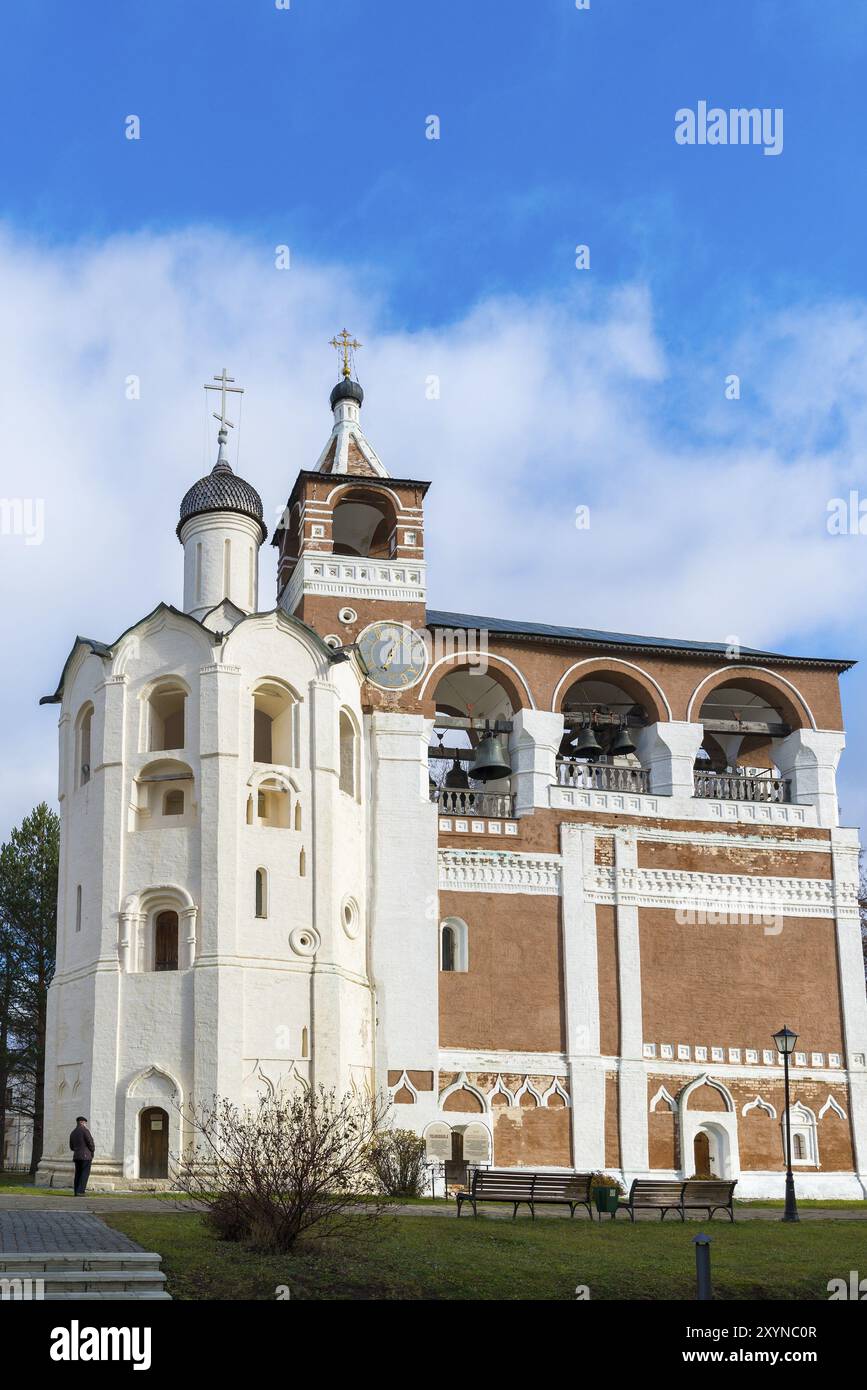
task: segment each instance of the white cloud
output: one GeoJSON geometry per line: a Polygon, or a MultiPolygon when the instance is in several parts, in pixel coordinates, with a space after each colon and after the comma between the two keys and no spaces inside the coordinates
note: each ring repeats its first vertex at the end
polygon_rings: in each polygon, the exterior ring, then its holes
{"type": "MultiPolygon", "coordinates": [[[[276,518],[299,468],[312,466],[330,429],[327,395],[335,374],[326,340],[345,323],[367,344],[358,361],[367,393],[364,426],[392,474],[432,479],[428,505],[431,606],[578,625],[723,640],[736,633],[746,645],[807,646],[822,632],[845,654],[858,654],[867,565],[867,539],[827,537],[826,501],[867,480],[862,464],[867,412],[861,368],[867,347],[867,311],[859,305],[812,306],[766,322],[754,315],[738,340],[684,365],[667,354],[648,291],[638,286],[594,298],[583,279],[572,301],[502,299],[478,305],[459,323],[415,333],[390,326],[381,283],[333,266],[273,269],[273,250],[204,229],[171,236],[141,235],[71,250],[0,238],[0,378],[4,385],[2,497],[45,498],[45,543],[27,547],[20,537],[0,536],[6,678],[0,702],[4,739],[0,834],[41,796],[54,797],[54,717],[35,700],[53,687],[76,631],[109,640],[161,600],[181,601],[181,554],[174,532],[181,495],[214,462],[214,429],[200,386],[225,364],[244,387],[239,470],[261,490],[269,519],[276,518]],[[738,370],[747,388],[740,402],[722,401],[722,376],[738,370]],[[591,530],[575,530],[575,507],[590,504],[591,530]],[[125,380],[140,377],[141,400],[125,399],[125,380]],[[440,399],[426,400],[425,382],[440,376],[440,399]]],[[[264,547],[262,594],[273,585],[274,551],[264,547]]]]}

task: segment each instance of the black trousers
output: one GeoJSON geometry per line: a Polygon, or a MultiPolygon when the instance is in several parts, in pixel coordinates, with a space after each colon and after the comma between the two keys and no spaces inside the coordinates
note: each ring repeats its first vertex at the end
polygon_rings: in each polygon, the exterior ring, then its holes
{"type": "Polygon", "coordinates": [[[76,1158],[74,1162],[75,1175],[74,1182],[74,1195],[84,1195],[87,1185],[91,1167],[92,1159],[85,1160],[76,1158]]]}

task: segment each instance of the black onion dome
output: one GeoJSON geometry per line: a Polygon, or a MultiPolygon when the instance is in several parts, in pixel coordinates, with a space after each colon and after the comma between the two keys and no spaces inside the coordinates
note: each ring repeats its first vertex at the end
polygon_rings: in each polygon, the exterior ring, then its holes
{"type": "Polygon", "coordinates": [[[263,517],[263,504],[259,494],[254,487],[235,474],[227,463],[219,461],[210,474],[198,480],[185,494],[180,507],[180,517],[177,529],[178,536],[185,522],[192,517],[209,512],[225,511],[234,512],[251,518],[260,524],[263,540],[268,536],[263,517]]]}
{"type": "Polygon", "coordinates": [[[359,383],[345,376],[332,390],[330,397],[331,406],[333,410],[340,399],[354,399],[360,407],[363,402],[364,392],[359,383]]]}

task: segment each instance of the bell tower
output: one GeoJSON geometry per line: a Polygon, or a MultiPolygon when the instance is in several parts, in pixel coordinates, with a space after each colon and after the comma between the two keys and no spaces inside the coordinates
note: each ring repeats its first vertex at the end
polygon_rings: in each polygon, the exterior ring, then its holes
{"type": "Polygon", "coordinates": [[[353,353],[360,345],[345,331],[331,342],[342,356],[341,375],[329,398],[334,420],[331,434],[313,470],[300,471],[272,542],[278,549],[278,605],[326,637],[338,637],[341,645],[352,643],[368,624],[381,619],[403,622],[420,631],[426,624],[426,588],[423,505],[429,482],[391,477],[363,432],[359,418],[365,393],[352,372],[353,353]]]}

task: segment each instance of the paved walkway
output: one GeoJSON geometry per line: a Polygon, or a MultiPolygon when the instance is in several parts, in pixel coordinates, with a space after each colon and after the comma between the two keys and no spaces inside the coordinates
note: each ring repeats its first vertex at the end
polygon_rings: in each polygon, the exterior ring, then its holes
{"type": "MultiPolygon", "coordinates": [[[[0,1223],[6,1213],[37,1212],[48,1214],[64,1212],[83,1216],[88,1213],[137,1212],[161,1215],[189,1211],[192,1205],[186,1199],[156,1198],[137,1194],[104,1196],[99,1194],[78,1198],[58,1196],[45,1197],[42,1193],[3,1195],[0,1190],[0,1223]]],[[[840,1208],[800,1208],[800,1221],[867,1221],[867,1202],[860,1207],[840,1208]]],[[[388,1208],[394,1215],[455,1218],[455,1205],[439,1202],[435,1204],[397,1205],[388,1208]]],[[[736,1209],[736,1222],[747,1220],[779,1221],[782,1216],[782,1208],[740,1207],[736,1209]]],[[[488,1207],[481,1210],[485,1219],[513,1219],[509,1208],[488,1207]]],[[[565,1207],[539,1211],[537,1219],[570,1219],[565,1207]]],[[[655,1212],[638,1213],[638,1220],[660,1220],[655,1212]]],[[[686,1220],[700,1223],[707,1218],[689,1214],[686,1220]]],[[[616,1219],[621,1224],[629,1218],[622,1214],[616,1219]]],[[[519,1219],[529,1218],[529,1212],[521,1211],[519,1219]]],[[[586,1219],[586,1213],[578,1213],[575,1220],[586,1219]]],[[[667,1218],[667,1225],[678,1218],[673,1214],[667,1218]]],[[[463,1219],[473,1220],[471,1212],[465,1212],[463,1219]]],[[[719,1214],[715,1219],[717,1224],[727,1219],[719,1214]]]]}
{"type": "Polygon", "coordinates": [[[46,1209],[32,1206],[15,1210],[0,1210],[0,1254],[20,1254],[72,1252],[122,1252],[139,1251],[142,1247],[123,1234],[110,1228],[94,1214],[86,1212],[46,1209]]]}

